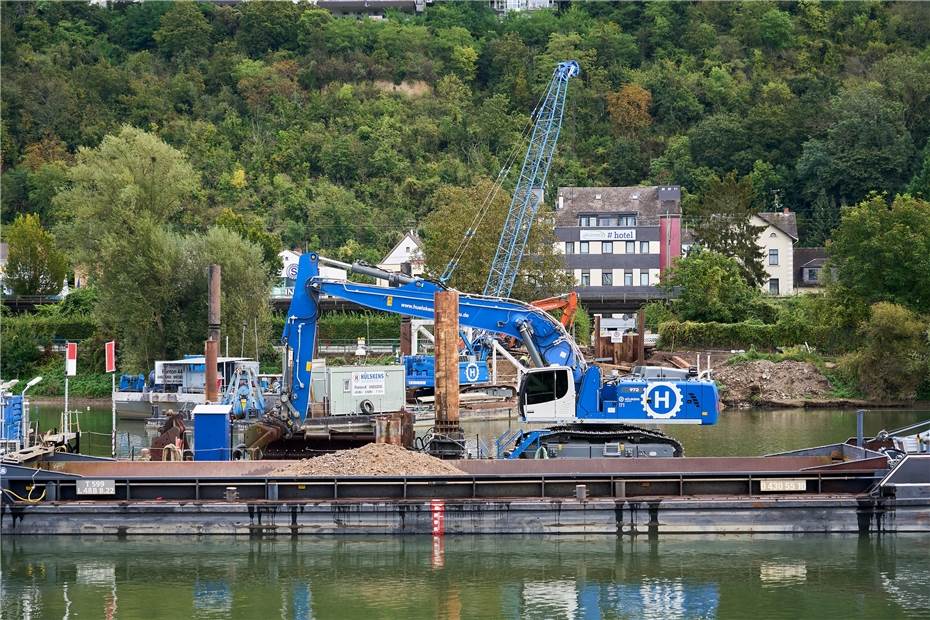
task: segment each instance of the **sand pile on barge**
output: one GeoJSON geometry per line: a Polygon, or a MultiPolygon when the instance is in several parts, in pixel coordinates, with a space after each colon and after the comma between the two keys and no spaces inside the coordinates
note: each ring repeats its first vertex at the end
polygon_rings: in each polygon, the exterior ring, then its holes
{"type": "Polygon", "coordinates": [[[714,378],[722,389],[721,398],[729,406],[746,407],[757,405],[797,405],[806,400],[828,398],[831,391],[830,383],[814,365],[806,362],[784,361],[776,363],[766,360],[759,360],[751,362],[725,365],[714,370],[714,378]]]}
{"type": "Polygon", "coordinates": [[[398,476],[409,475],[460,475],[465,473],[449,463],[426,454],[414,452],[393,444],[368,444],[360,448],[343,451],[289,463],[272,471],[270,475],[303,476],[361,476],[384,475],[398,476]]]}

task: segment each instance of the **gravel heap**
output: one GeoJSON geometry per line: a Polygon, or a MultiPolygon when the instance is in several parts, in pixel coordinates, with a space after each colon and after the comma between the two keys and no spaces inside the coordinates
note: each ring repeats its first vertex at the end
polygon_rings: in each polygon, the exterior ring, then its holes
{"type": "Polygon", "coordinates": [[[722,388],[722,399],[727,404],[742,407],[759,404],[827,398],[832,388],[827,380],[814,365],[806,362],[784,361],[776,363],[765,360],[758,360],[746,363],[727,365],[714,369],[714,378],[722,388]]]}
{"type": "Polygon", "coordinates": [[[271,471],[271,475],[304,476],[360,476],[383,475],[460,475],[465,473],[449,463],[426,454],[411,451],[397,445],[372,443],[357,449],[341,451],[313,458],[292,462],[271,471]]]}

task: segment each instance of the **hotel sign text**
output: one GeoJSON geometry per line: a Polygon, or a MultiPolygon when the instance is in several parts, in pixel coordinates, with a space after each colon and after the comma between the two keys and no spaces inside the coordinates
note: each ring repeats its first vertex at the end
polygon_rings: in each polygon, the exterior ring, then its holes
{"type": "Polygon", "coordinates": [[[636,241],[636,229],[588,229],[580,231],[580,241],[636,241]]]}

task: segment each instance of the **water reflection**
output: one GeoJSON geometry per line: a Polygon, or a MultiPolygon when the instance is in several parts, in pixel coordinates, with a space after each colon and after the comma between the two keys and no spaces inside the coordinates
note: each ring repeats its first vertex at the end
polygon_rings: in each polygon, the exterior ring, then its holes
{"type": "Polygon", "coordinates": [[[860,539],[856,537],[688,537],[646,542],[608,537],[498,537],[446,537],[438,548],[432,537],[366,537],[255,541],[241,538],[113,539],[91,537],[44,539],[6,537],[3,541],[0,616],[12,618],[109,617],[118,618],[385,618],[554,618],[577,619],[616,618],[918,617],[929,615],[926,566],[930,543],[925,535],[860,539]]]}

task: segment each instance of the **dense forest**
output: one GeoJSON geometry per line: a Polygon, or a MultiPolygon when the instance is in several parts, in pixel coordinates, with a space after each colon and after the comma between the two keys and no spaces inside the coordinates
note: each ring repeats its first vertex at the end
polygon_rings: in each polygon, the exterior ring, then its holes
{"type": "MultiPolygon", "coordinates": [[[[546,193],[561,185],[680,184],[700,252],[677,263],[667,280],[676,300],[646,306],[648,324],[673,346],[778,349],[793,345],[840,357],[834,385],[846,394],[898,399],[930,394],[930,351],[927,316],[930,278],[930,4],[914,2],[743,2],[559,3],[559,8],[498,16],[483,2],[431,3],[422,14],[389,13],[383,20],[337,18],[311,4],[288,2],[108,2],[102,5],[66,1],[0,4],[2,80],[2,236],[11,249],[3,284],[17,293],[56,293],[70,268],[87,272],[93,285],[33,314],[4,319],[3,363],[6,376],[60,375],[61,359],[51,353],[54,341],[79,340],[91,350],[83,360],[87,394],[105,393],[110,383],[99,372],[102,341],[117,338],[121,370],[144,371],[156,360],[199,350],[203,336],[206,265],[223,265],[223,321],[233,347],[277,363],[271,348],[282,321],[269,313],[267,290],[281,247],[313,248],[336,258],[377,262],[405,231],[416,227],[426,240],[428,266],[439,272],[482,203],[492,207],[452,284],[464,290],[480,290],[509,198],[490,189],[504,163],[523,154],[526,126],[557,61],[576,58],[583,72],[570,84],[565,121],[546,193]],[[711,243],[719,219],[785,207],[798,212],[802,245],[830,244],[826,292],[777,300],[763,297],[750,267],[754,259],[711,243]]],[[[517,297],[529,299],[568,288],[553,248],[551,226],[536,225],[517,297]]],[[[343,336],[370,332],[371,316],[339,318],[328,329],[343,336]]],[[[744,244],[755,255],[754,232],[744,244]]]]}
{"type": "Polygon", "coordinates": [[[687,190],[686,209],[715,178],[730,172],[751,179],[758,209],[789,206],[802,216],[802,244],[821,244],[836,224],[840,206],[861,201],[872,191],[930,196],[930,4],[870,2],[570,3],[555,11],[514,12],[501,20],[482,2],[431,4],[420,16],[392,13],[384,20],[339,19],[304,2],[246,2],[235,4],[143,2],[2,4],[2,194],[4,223],[26,212],[38,214],[44,227],[54,231],[63,217],[52,198],[72,181],[67,174],[80,148],[93,148],[127,124],[153,134],[185,155],[198,178],[189,200],[199,208],[182,223],[187,230],[204,229],[226,218],[267,246],[311,246],[344,258],[378,259],[404,231],[422,222],[446,187],[473,187],[481,177],[493,177],[515,147],[556,61],[575,57],[583,75],[572,83],[561,142],[550,176],[551,186],[679,183],[687,190]]]}

